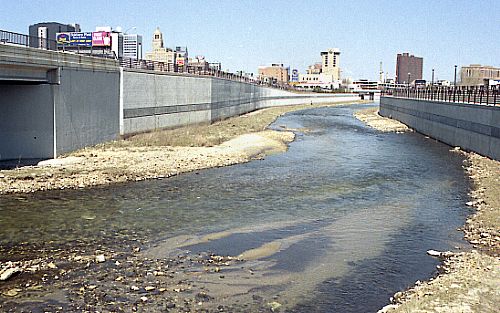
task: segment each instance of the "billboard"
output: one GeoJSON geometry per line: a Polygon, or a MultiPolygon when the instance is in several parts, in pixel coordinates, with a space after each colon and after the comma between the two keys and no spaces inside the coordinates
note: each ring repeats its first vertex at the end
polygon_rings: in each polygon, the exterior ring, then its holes
{"type": "Polygon", "coordinates": [[[177,58],[176,60],[176,64],[179,66],[184,66],[185,64],[185,59],[183,58],[177,58]]]}
{"type": "Polygon", "coordinates": [[[111,34],[110,32],[100,31],[98,32],[93,32],[92,35],[92,46],[108,47],[111,46],[111,34]]]}
{"type": "Polygon", "coordinates": [[[292,71],[291,80],[293,82],[298,82],[299,78],[299,73],[297,69],[293,69],[292,71]]]}
{"type": "Polygon", "coordinates": [[[92,33],[90,32],[68,32],[66,33],[56,33],[56,40],[58,44],[58,45],[73,46],[92,46],[92,33]]]}

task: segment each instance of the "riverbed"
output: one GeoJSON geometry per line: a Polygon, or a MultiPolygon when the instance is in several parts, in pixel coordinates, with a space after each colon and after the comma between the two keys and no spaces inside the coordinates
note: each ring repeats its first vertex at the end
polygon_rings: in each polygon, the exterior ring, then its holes
{"type": "Polygon", "coordinates": [[[97,309],[104,311],[119,307],[119,311],[167,309],[171,310],[254,312],[269,310],[293,312],[374,312],[386,304],[395,292],[434,275],[438,261],[425,253],[427,249],[454,250],[467,246],[457,228],[462,225],[470,211],[465,205],[467,201],[468,180],[462,168],[465,156],[450,152],[448,146],[414,133],[381,133],[368,127],[353,117],[353,111],[370,106],[352,106],[309,109],[286,114],[271,125],[271,129],[294,129],[297,137],[287,151],[243,164],[188,173],[166,179],[144,181],[83,190],[42,192],[29,195],[5,195],[0,198],[0,249],[3,262],[42,258],[48,260],[43,271],[23,280],[24,287],[16,284],[25,273],[1,285],[2,291],[20,289],[12,296],[1,296],[6,308],[16,311],[25,308],[61,308],[65,312],[97,309]],[[105,255],[105,262],[95,262],[96,255],[105,255]],[[56,267],[47,265],[50,260],[56,267]]]}

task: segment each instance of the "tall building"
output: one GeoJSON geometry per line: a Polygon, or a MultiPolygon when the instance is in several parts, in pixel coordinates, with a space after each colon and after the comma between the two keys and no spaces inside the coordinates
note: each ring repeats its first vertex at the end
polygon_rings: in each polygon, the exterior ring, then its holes
{"type": "Polygon", "coordinates": [[[399,84],[408,84],[418,79],[422,79],[423,65],[423,58],[419,57],[415,57],[414,55],[409,55],[409,53],[403,53],[401,54],[397,54],[396,75],[396,82],[399,84]]]}
{"type": "Polygon", "coordinates": [[[500,80],[500,69],[492,66],[483,66],[479,64],[472,64],[468,66],[462,66],[460,72],[460,85],[467,86],[471,86],[484,85],[485,81],[492,80],[500,80]]]}
{"type": "Polygon", "coordinates": [[[56,33],[67,32],[80,32],[80,24],[63,24],[55,22],[43,22],[35,24],[29,26],[29,33],[30,39],[29,46],[37,48],[49,48],[49,41],[56,41],[56,33]]]}
{"type": "Polygon", "coordinates": [[[152,45],[153,51],[146,53],[146,60],[150,60],[158,62],[162,62],[166,64],[170,67],[175,65],[176,59],[176,53],[171,49],[164,47],[163,35],[159,28],[157,27],[153,35],[152,45]]]}
{"type": "Polygon", "coordinates": [[[265,82],[281,84],[287,84],[289,81],[289,68],[284,66],[283,64],[272,64],[269,66],[260,66],[258,69],[259,79],[265,82]]]}
{"type": "Polygon", "coordinates": [[[332,80],[336,80],[334,81],[340,80],[340,69],[339,65],[340,51],[338,48],[331,48],[326,51],[322,51],[320,54],[322,59],[322,73],[326,75],[330,75],[332,76],[332,80]]]}
{"type": "Polygon", "coordinates": [[[142,36],[137,34],[125,34],[123,37],[123,56],[126,58],[137,59],[139,60],[143,58],[142,47],[142,36]]]}

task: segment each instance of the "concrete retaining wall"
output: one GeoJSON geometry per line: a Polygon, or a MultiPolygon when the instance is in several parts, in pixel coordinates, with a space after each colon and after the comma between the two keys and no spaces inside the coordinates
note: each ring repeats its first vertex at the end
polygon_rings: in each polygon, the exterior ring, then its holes
{"type": "Polygon", "coordinates": [[[148,131],[160,128],[170,128],[199,123],[208,123],[253,111],[257,109],[273,106],[306,103],[339,102],[359,99],[358,95],[348,94],[344,95],[314,94],[299,94],[277,89],[263,87],[246,83],[211,77],[207,77],[180,75],[169,73],[155,73],[138,70],[124,70],[123,75],[122,101],[123,115],[123,120],[120,134],[125,135],[148,131]]]}
{"type": "Polygon", "coordinates": [[[56,155],[79,149],[83,147],[117,139],[119,135],[119,82],[120,76],[118,71],[97,71],[85,69],[74,69],[62,68],[61,73],[61,85],[52,85],[54,91],[56,142],[56,155]]]}
{"type": "Polygon", "coordinates": [[[441,141],[452,146],[459,146],[463,148],[500,161],[500,107],[455,103],[449,103],[434,101],[429,101],[386,97],[382,97],[380,101],[380,115],[390,117],[400,121],[419,132],[441,141]]]}

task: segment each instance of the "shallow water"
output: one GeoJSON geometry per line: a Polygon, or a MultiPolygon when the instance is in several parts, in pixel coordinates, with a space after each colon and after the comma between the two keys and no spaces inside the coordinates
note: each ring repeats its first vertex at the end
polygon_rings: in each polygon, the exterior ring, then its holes
{"type": "MultiPolygon", "coordinates": [[[[271,127],[306,128],[308,132],[298,133],[288,152],[239,165],[185,174],[165,180],[154,180],[79,191],[59,191],[0,197],[0,245],[2,252],[22,243],[40,244],[47,248],[70,246],[74,242],[112,246],[142,244],[146,255],[160,258],[183,253],[195,254],[209,251],[219,255],[244,256],[249,262],[242,267],[257,268],[261,271],[254,279],[247,280],[246,292],[279,296],[290,312],[375,312],[386,303],[392,294],[419,279],[426,279],[433,274],[437,261],[424,253],[428,249],[446,250],[464,244],[456,228],[463,224],[467,211],[466,207],[468,182],[462,169],[463,156],[450,152],[448,146],[414,133],[398,134],[376,132],[353,117],[353,111],[366,106],[352,106],[312,109],[288,114],[278,119],[271,127]]],[[[225,281],[239,285],[240,269],[234,268],[225,281]]]]}

